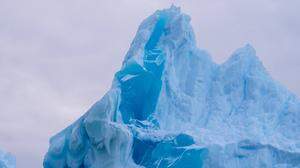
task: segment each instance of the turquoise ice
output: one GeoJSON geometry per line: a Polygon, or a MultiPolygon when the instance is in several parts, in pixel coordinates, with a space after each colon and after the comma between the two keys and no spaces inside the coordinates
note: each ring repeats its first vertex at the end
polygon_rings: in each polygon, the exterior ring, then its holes
{"type": "Polygon", "coordinates": [[[79,119],[71,125],[50,139],[50,146],[44,160],[44,168],[63,168],[67,167],[76,168],[88,167],[93,168],[201,168],[295,168],[300,167],[300,101],[296,96],[283,86],[272,79],[257,56],[253,47],[248,44],[234,52],[226,62],[220,65],[213,62],[209,54],[205,51],[197,47],[189,16],[181,13],[179,8],[172,6],[171,8],[157,11],[142,22],[120,69],[115,75],[111,89],[79,119]]]}

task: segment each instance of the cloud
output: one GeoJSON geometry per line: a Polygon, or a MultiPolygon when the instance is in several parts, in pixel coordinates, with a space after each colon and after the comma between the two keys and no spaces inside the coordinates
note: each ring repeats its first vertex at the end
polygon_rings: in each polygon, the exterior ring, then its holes
{"type": "Polygon", "coordinates": [[[277,0],[253,0],[245,1],[231,0],[227,1],[209,0],[170,1],[152,0],[107,0],[99,1],[67,0],[63,1],[55,0],[40,1],[36,0],[21,1],[13,0],[1,0],[0,5],[0,117],[0,147],[12,152],[17,156],[17,163],[23,167],[41,167],[43,156],[47,149],[49,137],[53,135],[67,126],[80,116],[109,89],[114,73],[120,68],[122,61],[139,25],[143,19],[151,14],[157,9],[169,7],[173,3],[181,6],[183,11],[191,15],[199,46],[208,50],[216,62],[223,62],[236,49],[248,42],[252,43],[256,48],[258,54],[274,78],[278,80],[300,96],[300,78],[295,77],[299,71],[300,37],[300,11],[296,8],[300,5],[298,0],[283,1],[277,0]]]}

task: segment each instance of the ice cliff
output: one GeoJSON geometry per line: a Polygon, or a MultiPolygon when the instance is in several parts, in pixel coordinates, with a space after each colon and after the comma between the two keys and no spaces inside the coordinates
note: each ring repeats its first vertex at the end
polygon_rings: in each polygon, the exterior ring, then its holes
{"type": "Polygon", "coordinates": [[[0,168],[16,168],[16,161],[15,157],[11,154],[0,150],[0,168]]]}
{"type": "Polygon", "coordinates": [[[111,89],[80,118],[71,125],[50,139],[50,146],[44,160],[44,168],[63,168],[67,167],[76,168],[133,168],[137,167],[154,168],[198,168],[202,167],[213,168],[293,168],[300,167],[300,102],[298,98],[284,87],[272,79],[259,60],[253,47],[247,45],[239,49],[224,63],[220,65],[214,63],[208,53],[197,48],[193,31],[190,23],[190,17],[181,13],[179,8],[173,6],[168,9],[158,11],[142,22],[124,60],[121,70],[115,74],[111,89]]]}

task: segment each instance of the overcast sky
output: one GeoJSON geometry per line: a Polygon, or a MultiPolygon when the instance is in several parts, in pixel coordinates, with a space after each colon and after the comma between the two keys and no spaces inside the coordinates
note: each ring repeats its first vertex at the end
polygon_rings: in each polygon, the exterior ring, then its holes
{"type": "Polygon", "coordinates": [[[233,51],[247,43],[251,43],[256,49],[258,55],[271,75],[296,94],[300,95],[300,0],[191,0],[179,1],[157,0],[47,0],[0,0],[0,148],[12,152],[17,158],[18,167],[39,168],[42,164],[43,157],[48,147],[48,141],[50,137],[70,124],[82,114],[109,89],[114,73],[120,68],[122,60],[141,21],[158,9],[167,8],[173,3],[181,6],[183,11],[191,16],[199,47],[208,51],[216,62],[221,63],[225,61],[233,51]]]}

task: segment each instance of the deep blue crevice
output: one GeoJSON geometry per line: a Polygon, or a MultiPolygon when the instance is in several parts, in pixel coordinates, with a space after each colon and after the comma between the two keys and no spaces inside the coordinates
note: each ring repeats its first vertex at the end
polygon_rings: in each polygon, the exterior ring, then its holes
{"type": "Polygon", "coordinates": [[[131,119],[146,120],[152,114],[155,109],[158,99],[162,84],[161,77],[164,66],[163,59],[164,55],[162,51],[156,47],[164,31],[167,19],[166,15],[163,11],[159,17],[157,22],[149,39],[144,48],[145,52],[144,58],[144,68],[133,60],[129,60],[124,68],[116,74],[116,77],[119,81],[121,85],[121,100],[119,108],[122,114],[123,121],[128,124],[131,119]]]}

